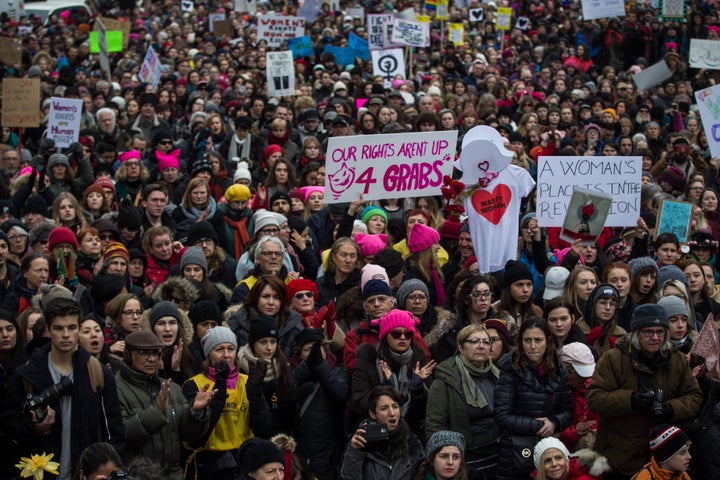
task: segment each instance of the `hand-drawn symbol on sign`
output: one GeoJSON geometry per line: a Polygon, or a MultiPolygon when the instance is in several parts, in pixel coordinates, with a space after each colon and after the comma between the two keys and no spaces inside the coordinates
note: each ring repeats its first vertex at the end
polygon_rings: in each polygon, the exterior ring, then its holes
{"type": "Polygon", "coordinates": [[[396,70],[398,66],[398,61],[394,56],[390,55],[385,55],[379,58],[378,64],[380,69],[384,74],[384,78],[388,80],[392,80],[393,74],[396,70]]]}

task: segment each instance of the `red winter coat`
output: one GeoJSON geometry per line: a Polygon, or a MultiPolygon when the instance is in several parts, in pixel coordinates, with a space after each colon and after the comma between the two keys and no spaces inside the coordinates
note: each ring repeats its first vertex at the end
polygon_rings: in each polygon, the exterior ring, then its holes
{"type": "Polygon", "coordinates": [[[593,412],[588,407],[585,395],[588,387],[592,380],[588,378],[583,388],[573,390],[573,395],[574,413],[571,425],[561,432],[559,438],[567,447],[569,451],[573,452],[578,441],[579,437],[575,427],[578,423],[591,420],[598,421],[598,416],[593,412]]]}

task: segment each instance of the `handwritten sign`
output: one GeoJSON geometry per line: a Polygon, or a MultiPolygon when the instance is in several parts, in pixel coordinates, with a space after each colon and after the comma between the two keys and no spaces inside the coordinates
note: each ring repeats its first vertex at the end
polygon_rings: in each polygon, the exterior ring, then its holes
{"type": "Polygon", "coordinates": [[[430,37],[428,24],[400,19],[394,19],[393,24],[392,35],[391,39],[394,44],[416,47],[425,47],[430,46],[430,37]]]}
{"type": "Polygon", "coordinates": [[[347,202],[357,200],[361,193],[367,201],[385,198],[398,198],[439,194],[444,176],[452,173],[457,137],[457,131],[418,133],[350,136],[329,138],[327,159],[326,191],[331,193],[324,198],[326,203],[347,202]]]}
{"type": "MultiPolygon", "coordinates": [[[[131,25],[129,21],[123,21],[111,18],[103,17],[99,17],[106,29],[108,33],[108,41],[110,46],[110,38],[111,32],[120,31],[122,32],[122,48],[126,49],[128,44],[131,25]]],[[[97,21],[95,25],[95,30],[97,31],[99,27],[97,21]]],[[[114,50],[110,49],[109,51],[111,52],[114,50]]]]}
{"type": "Polygon", "coordinates": [[[383,24],[391,23],[393,19],[393,14],[367,14],[368,36],[368,40],[369,50],[375,50],[385,48],[383,24]]]}
{"type": "Polygon", "coordinates": [[[208,16],[208,23],[210,31],[214,33],[214,23],[216,22],[225,20],[225,14],[220,12],[213,12],[215,13],[210,13],[208,16]]]}
{"type": "Polygon", "coordinates": [[[284,51],[280,52],[266,52],[267,62],[266,72],[267,82],[268,96],[289,96],[294,94],[295,86],[294,64],[291,51],[284,51]]]}
{"type": "MultiPolygon", "coordinates": [[[[106,44],[108,53],[120,52],[123,51],[123,31],[106,31],[106,44]]],[[[99,31],[94,31],[89,33],[90,47],[90,53],[100,53],[99,38],[99,31]]]]}
{"type": "Polygon", "coordinates": [[[664,59],[659,62],[633,75],[633,82],[635,83],[638,90],[645,90],[659,84],[672,76],[672,74],[667,65],[664,59]]]}
{"type": "Polygon", "coordinates": [[[216,38],[227,36],[233,37],[234,33],[234,29],[233,20],[229,19],[225,20],[217,20],[213,22],[213,33],[216,38]]]}
{"type": "Polygon", "coordinates": [[[298,16],[303,18],[310,23],[314,22],[317,16],[318,12],[320,12],[323,4],[323,0],[305,0],[303,4],[300,8],[298,12],[298,16]]]}
{"type": "Polygon", "coordinates": [[[240,13],[245,12],[249,13],[254,15],[257,10],[257,2],[254,0],[235,0],[235,11],[240,13]]]}
{"type": "Polygon", "coordinates": [[[540,156],[538,164],[537,200],[537,216],[540,227],[562,227],[574,187],[580,187],[595,192],[612,195],[612,202],[605,226],[620,227],[635,225],[640,214],[640,198],[641,157],[558,157],[540,156]]]}
{"type": "Polygon", "coordinates": [[[354,56],[366,61],[370,59],[369,49],[368,48],[368,41],[351,32],[350,33],[348,39],[348,47],[355,51],[354,56]]]}
{"type": "Polygon", "coordinates": [[[506,7],[501,7],[497,9],[496,24],[496,28],[499,30],[510,30],[511,26],[512,8],[506,7]]]}
{"type": "Polygon", "coordinates": [[[345,67],[348,65],[354,65],[357,52],[353,49],[345,47],[340,47],[328,44],[327,43],[324,47],[323,51],[331,53],[335,56],[336,62],[339,65],[345,67]]]}
{"type": "Polygon", "coordinates": [[[1,111],[2,119],[2,125],[6,127],[37,127],[40,122],[40,78],[35,78],[31,79],[27,78],[15,78],[5,77],[2,82],[2,101],[3,107],[1,111]]]}
{"type": "Polygon", "coordinates": [[[708,40],[692,38],[690,41],[690,52],[689,54],[690,66],[694,68],[705,69],[720,70],[720,40],[708,40]]]}
{"type": "Polygon", "coordinates": [[[138,73],[138,77],[142,83],[143,82],[150,83],[155,90],[162,74],[162,66],[159,58],[151,45],[147,52],[142,65],[138,73]]]}
{"type": "Polygon", "coordinates": [[[48,123],[47,136],[55,141],[55,145],[59,147],[68,147],[72,143],[77,141],[79,137],[80,125],[83,104],[83,100],[79,99],[71,99],[56,97],[52,97],[48,119],[48,123]]]}
{"type": "Polygon", "coordinates": [[[476,9],[471,9],[468,11],[469,15],[469,19],[471,23],[481,22],[483,21],[485,16],[484,14],[484,10],[481,8],[474,8],[476,9]]]}
{"type": "Polygon", "coordinates": [[[582,0],[582,9],[583,19],[587,21],[601,18],[620,17],[626,15],[624,1],[622,0],[582,0]]]}
{"type": "Polygon", "coordinates": [[[382,75],[384,80],[384,87],[389,88],[393,79],[398,75],[405,79],[405,72],[404,53],[402,49],[399,48],[395,49],[390,49],[381,51],[373,50],[371,54],[373,65],[373,73],[377,75],[382,75]]]}
{"type": "Polygon", "coordinates": [[[448,27],[448,40],[456,46],[462,46],[464,41],[464,28],[462,23],[451,23],[448,27]]]}
{"type": "Polygon", "coordinates": [[[280,47],[283,41],[300,36],[304,35],[305,31],[305,18],[287,16],[271,15],[258,18],[258,40],[265,40],[269,47],[280,47]]]}
{"type": "Polygon", "coordinates": [[[435,18],[439,20],[449,20],[448,7],[448,0],[437,0],[437,6],[435,14],[435,18]]]}
{"type": "Polygon", "coordinates": [[[720,85],[716,85],[710,88],[696,92],[695,96],[703,123],[712,157],[720,157],[720,85]]]}
{"type": "Polygon", "coordinates": [[[655,238],[664,233],[672,233],[676,235],[680,243],[686,243],[689,239],[689,231],[693,208],[692,203],[668,200],[663,200],[660,205],[660,210],[658,214],[658,219],[656,223],[655,238]]]}
{"type": "Polygon", "coordinates": [[[302,36],[291,39],[288,39],[287,42],[288,48],[292,51],[294,60],[295,59],[307,56],[314,56],[314,51],[311,38],[310,36],[302,36]]]}
{"type": "Polygon", "coordinates": [[[19,40],[7,37],[0,37],[0,61],[6,65],[10,66],[14,65],[18,65],[22,63],[22,47],[19,40]]]}
{"type": "Polygon", "coordinates": [[[360,7],[350,7],[346,9],[346,14],[353,17],[353,19],[358,19],[363,24],[365,20],[364,15],[365,17],[364,8],[360,7]]]}

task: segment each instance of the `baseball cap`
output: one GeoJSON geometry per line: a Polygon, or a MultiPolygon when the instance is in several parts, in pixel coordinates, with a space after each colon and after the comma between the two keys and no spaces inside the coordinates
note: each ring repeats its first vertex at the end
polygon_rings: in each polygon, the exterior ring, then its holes
{"type": "Polygon", "coordinates": [[[589,347],[583,343],[577,342],[573,342],[562,347],[560,358],[562,362],[570,363],[578,375],[584,378],[589,378],[593,375],[595,367],[595,360],[589,347]]]}
{"type": "Polygon", "coordinates": [[[543,300],[549,300],[562,295],[563,288],[566,281],[570,274],[570,272],[565,268],[560,266],[550,267],[545,276],[545,289],[543,295],[543,300]]]}

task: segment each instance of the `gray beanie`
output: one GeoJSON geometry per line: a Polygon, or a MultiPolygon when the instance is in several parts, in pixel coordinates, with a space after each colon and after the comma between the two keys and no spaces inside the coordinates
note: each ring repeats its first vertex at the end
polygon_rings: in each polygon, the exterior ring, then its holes
{"type": "Polygon", "coordinates": [[[48,170],[52,168],[53,166],[58,165],[63,165],[69,168],[70,167],[69,162],[67,156],[61,153],[55,153],[50,156],[48,160],[47,165],[48,170]]]}
{"type": "Polygon", "coordinates": [[[253,235],[257,235],[259,232],[267,227],[275,227],[279,229],[280,224],[278,219],[274,212],[270,212],[263,209],[259,209],[254,215],[254,228],[253,235]]]}
{"type": "Polygon", "coordinates": [[[570,454],[566,446],[558,439],[554,437],[546,437],[537,443],[534,450],[533,454],[533,458],[535,467],[539,469],[541,464],[542,457],[545,451],[549,449],[554,448],[562,452],[565,457],[569,460],[570,454]]]}
{"type": "Polygon", "coordinates": [[[657,275],[657,288],[659,292],[668,280],[676,280],[682,283],[687,289],[688,285],[687,278],[684,273],[680,268],[675,265],[667,265],[660,268],[657,275]]]}
{"type": "Polygon", "coordinates": [[[421,290],[429,299],[429,291],[426,284],[418,279],[410,279],[403,282],[399,288],[396,294],[399,308],[405,309],[405,301],[407,296],[412,292],[416,290],[421,290]]]}
{"type": "Polygon", "coordinates": [[[208,268],[206,259],[204,254],[201,248],[196,246],[191,246],[186,249],[183,255],[180,262],[180,271],[183,271],[184,267],[191,264],[198,265],[207,273],[208,268]]]}
{"type": "Polygon", "coordinates": [[[630,266],[632,278],[635,278],[642,269],[646,267],[653,267],[657,274],[658,268],[657,263],[653,259],[649,257],[645,256],[632,259],[628,263],[629,268],[630,266]]]}
{"type": "Polygon", "coordinates": [[[657,305],[663,308],[668,318],[675,316],[681,315],[687,317],[689,316],[687,306],[683,300],[673,295],[669,295],[661,298],[657,303],[657,305]]]}
{"type": "Polygon", "coordinates": [[[207,331],[201,342],[205,358],[207,358],[212,350],[218,345],[222,343],[231,343],[237,350],[237,339],[232,330],[226,327],[218,326],[207,331]]]}
{"type": "Polygon", "coordinates": [[[463,435],[457,432],[445,430],[442,430],[434,433],[427,442],[426,451],[426,456],[430,458],[441,449],[446,446],[456,446],[464,456],[465,442],[463,435]]]}
{"type": "Polygon", "coordinates": [[[150,316],[150,324],[152,329],[159,319],[167,316],[174,317],[178,322],[178,323],[182,322],[182,317],[180,311],[174,303],[167,301],[161,301],[154,305],[152,308],[150,316]]]}

